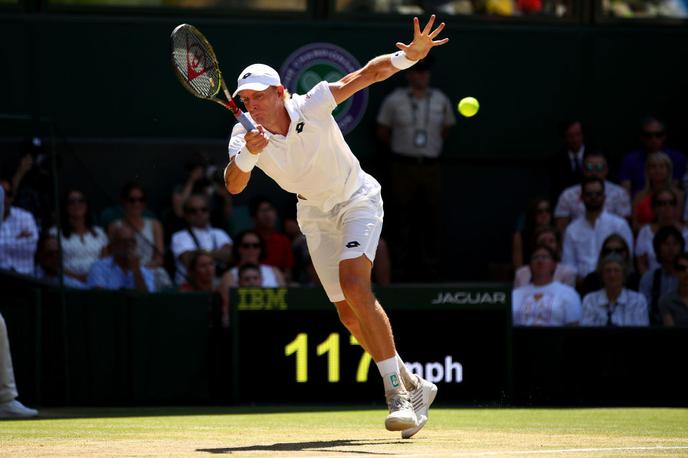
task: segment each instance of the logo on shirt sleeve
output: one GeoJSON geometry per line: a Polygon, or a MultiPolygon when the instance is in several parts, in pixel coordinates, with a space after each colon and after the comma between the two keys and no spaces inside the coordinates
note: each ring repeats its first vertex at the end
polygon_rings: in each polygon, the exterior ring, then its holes
{"type": "Polygon", "coordinates": [[[357,241],[350,241],[352,242],[348,242],[346,245],[347,248],[353,248],[361,246],[359,245],[361,244],[357,241]]]}
{"type": "Polygon", "coordinates": [[[299,122],[296,126],[296,131],[297,133],[301,133],[303,130],[304,126],[304,122],[299,122]]]}

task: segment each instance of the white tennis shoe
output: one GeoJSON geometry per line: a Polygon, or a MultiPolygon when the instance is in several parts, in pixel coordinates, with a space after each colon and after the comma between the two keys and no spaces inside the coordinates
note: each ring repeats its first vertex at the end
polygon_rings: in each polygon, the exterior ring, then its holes
{"type": "Polygon", "coordinates": [[[435,398],[437,393],[437,386],[433,383],[426,380],[415,374],[417,383],[415,389],[409,391],[410,399],[418,420],[418,425],[402,430],[401,436],[404,440],[410,438],[423,428],[428,421],[429,409],[435,398]]]}
{"type": "Polygon", "coordinates": [[[386,394],[389,413],[385,420],[385,426],[388,431],[401,431],[411,428],[415,428],[418,424],[416,414],[410,400],[410,396],[408,392],[404,390],[397,390],[386,394]]]}
{"type": "Polygon", "coordinates": [[[38,411],[37,410],[25,407],[22,403],[16,400],[12,400],[4,403],[0,403],[0,418],[25,418],[34,417],[38,415],[38,411]]]}

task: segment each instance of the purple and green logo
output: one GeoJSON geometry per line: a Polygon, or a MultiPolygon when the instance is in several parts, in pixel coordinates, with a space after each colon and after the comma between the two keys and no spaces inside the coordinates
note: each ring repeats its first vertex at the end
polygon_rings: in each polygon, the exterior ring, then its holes
{"type": "MultiPolygon", "coordinates": [[[[344,49],[331,43],[314,43],[300,48],[293,52],[285,61],[280,69],[281,82],[290,92],[303,95],[321,81],[336,82],[344,76],[362,67],[357,59],[344,49]]],[[[343,103],[337,106],[332,114],[344,135],[352,131],[358,124],[363,116],[368,100],[368,89],[360,91],[343,103]]]]}

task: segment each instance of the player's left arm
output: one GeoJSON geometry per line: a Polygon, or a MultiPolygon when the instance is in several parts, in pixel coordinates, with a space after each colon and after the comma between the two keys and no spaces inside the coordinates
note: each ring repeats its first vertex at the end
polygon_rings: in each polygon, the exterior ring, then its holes
{"type": "MultiPolygon", "coordinates": [[[[337,82],[329,83],[330,90],[337,104],[346,100],[357,92],[377,82],[382,81],[401,70],[391,62],[394,54],[386,54],[374,58],[363,67],[345,76],[337,82]]],[[[397,48],[405,55],[406,59],[416,62],[426,57],[432,48],[447,43],[449,39],[434,40],[446,25],[442,23],[432,30],[436,15],[432,15],[423,30],[421,31],[418,18],[414,16],[414,34],[412,42],[408,45],[400,42],[396,43],[397,48]]]]}

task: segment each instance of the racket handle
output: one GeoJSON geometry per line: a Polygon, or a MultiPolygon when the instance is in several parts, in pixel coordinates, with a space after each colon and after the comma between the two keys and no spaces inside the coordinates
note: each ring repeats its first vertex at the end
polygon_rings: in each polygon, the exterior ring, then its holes
{"type": "Polygon", "coordinates": [[[242,111],[238,111],[240,112],[238,113],[235,112],[235,116],[236,118],[248,132],[255,129],[254,125],[242,111]]]}

